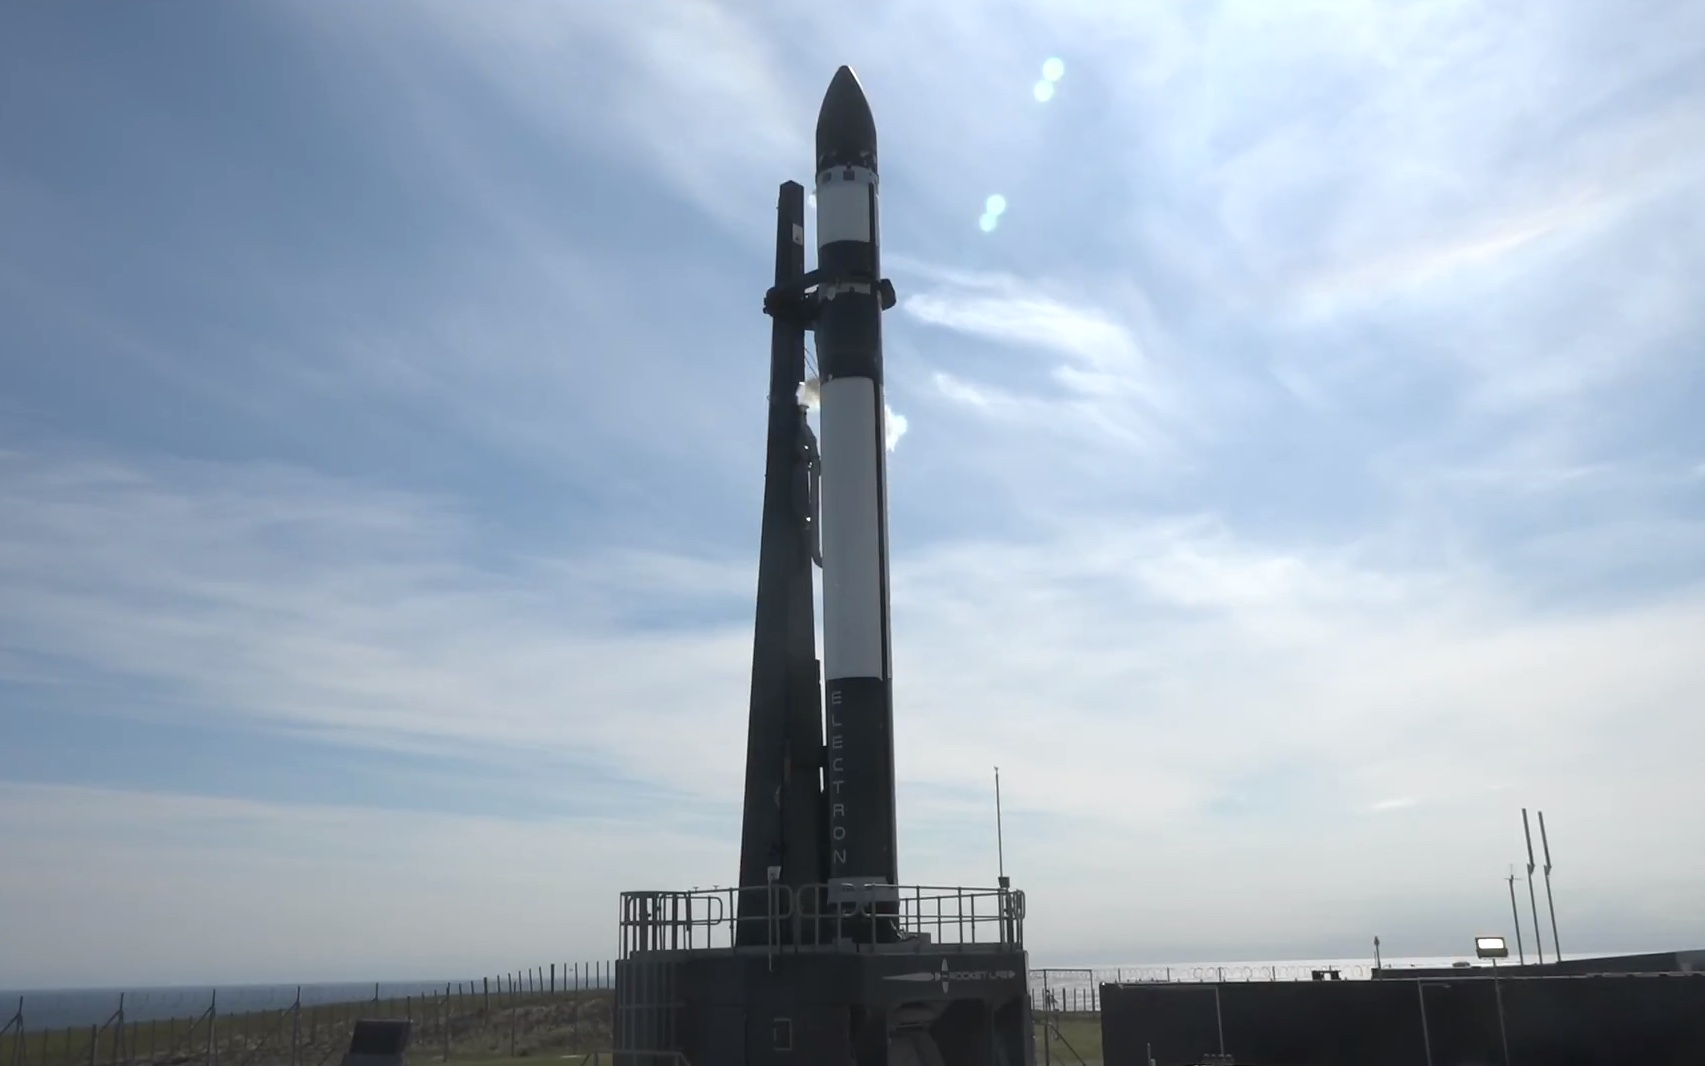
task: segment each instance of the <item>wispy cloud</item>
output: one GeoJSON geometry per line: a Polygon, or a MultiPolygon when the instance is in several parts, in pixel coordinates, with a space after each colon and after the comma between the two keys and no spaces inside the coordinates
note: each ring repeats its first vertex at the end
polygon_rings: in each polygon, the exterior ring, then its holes
{"type": "MultiPolygon", "coordinates": [[[[193,468],[158,474],[74,466],[29,470],[14,462],[0,542],[0,570],[10,591],[2,624],[13,653],[65,677],[129,677],[167,686],[184,714],[291,726],[369,743],[512,758],[536,744],[614,765],[645,767],[672,750],[671,786],[714,794],[738,780],[742,687],[750,650],[742,619],[750,594],[749,567],[618,549],[572,560],[475,557],[475,523],[439,502],[282,471],[193,468]],[[676,698],[687,685],[700,689],[700,702],[676,698]]],[[[91,695],[107,713],[126,713],[126,702],[111,693],[91,695]]]]}
{"type": "MultiPolygon", "coordinates": [[[[1002,345],[1023,357],[1049,359],[1044,377],[1014,358],[982,359],[981,381],[942,369],[931,375],[939,396],[991,417],[1028,419],[1035,428],[1098,439],[1101,443],[1151,451],[1165,449],[1184,412],[1182,397],[1144,353],[1131,328],[1099,308],[1049,295],[1047,283],[1000,275],[974,275],[911,265],[912,272],[935,283],[902,303],[903,311],[916,322],[1002,345]]],[[[973,360],[961,359],[970,375],[973,360]]]]}
{"type": "MultiPolygon", "coordinates": [[[[728,225],[732,234],[763,233],[774,191],[744,179],[755,170],[784,168],[789,161],[809,158],[809,121],[816,103],[797,97],[778,63],[786,54],[756,21],[714,0],[642,4],[619,11],[524,1],[495,12],[475,12],[453,3],[432,2],[411,10],[405,20],[432,39],[438,57],[463,66],[502,93],[517,114],[529,121],[544,144],[579,155],[591,149],[626,163],[633,154],[679,196],[728,225]]],[[[380,38],[397,32],[398,12],[339,13],[327,20],[332,32],[347,32],[352,18],[380,38]]],[[[416,66],[415,77],[426,93],[440,92],[438,78],[416,66]]],[[[411,52],[399,58],[418,63],[422,56],[411,52]]]]}

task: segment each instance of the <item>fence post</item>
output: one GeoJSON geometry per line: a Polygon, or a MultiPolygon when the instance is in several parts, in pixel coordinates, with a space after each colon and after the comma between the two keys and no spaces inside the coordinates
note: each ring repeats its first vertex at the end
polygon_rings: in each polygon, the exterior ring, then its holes
{"type": "Polygon", "coordinates": [[[17,1031],[14,1037],[14,1054],[13,1058],[14,1066],[25,1066],[24,1024],[23,997],[20,995],[16,1013],[13,1020],[17,1027],[17,1031]]]}
{"type": "Polygon", "coordinates": [[[549,992],[553,995],[556,991],[556,963],[551,963],[549,969],[549,992]]]}
{"type": "Polygon", "coordinates": [[[211,996],[208,1016],[209,1020],[205,1060],[206,1066],[215,1066],[217,1059],[216,1039],[215,1034],[217,1023],[217,993],[215,988],[211,996]]]}
{"type": "Polygon", "coordinates": [[[451,1001],[448,984],[441,1011],[442,1025],[442,1061],[448,1061],[450,1049],[450,1007],[451,1001]]]}
{"type": "Polygon", "coordinates": [[[488,1014],[490,1009],[490,984],[489,977],[482,978],[483,992],[483,1011],[488,1014]]]}
{"type": "Polygon", "coordinates": [[[1223,1060],[1226,1055],[1223,1016],[1221,1005],[1221,989],[1216,985],[1214,992],[1215,997],[1216,1025],[1220,1055],[1223,1060]]]}
{"type": "Polygon", "coordinates": [[[1053,997],[1048,982],[1048,973],[1045,968],[1042,972],[1044,997],[1043,1022],[1043,1049],[1045,1066],[1051,1066],[1051,1022],[1050,1015],[1053,997]]]}
{"type": "Polygon", "coordinates": [[[1427,1066],[1433,1066],[1433,1061],[1430,1043],[1430,1037],[1425,1009],[1424,989],[1425,985],[1423,980],[1417,979],[1416,983],[1424,1053],[1427,1066]]]}

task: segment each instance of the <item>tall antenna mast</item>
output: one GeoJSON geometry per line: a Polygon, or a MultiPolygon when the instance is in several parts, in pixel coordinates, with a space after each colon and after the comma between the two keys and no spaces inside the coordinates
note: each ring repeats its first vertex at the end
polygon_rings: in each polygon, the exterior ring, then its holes
{"type": "Polygon", "coordinates": [[[1552,867],[1543,812],[1539,811],[1538,818],[1541,834],[1544,862],[1543,870],[1551,922],[1553,930],[1553,946],[1555,961],[1561,962],[1560,944],[1558,939],[1556,918],[1550,878],[1552,867]]]}
{"type": "Polygon", "coordinates": [[[1514,870],[1514,864],[1510,864],[1510,872],[1507,878],[1513,920],[1518,947],[1518,959],[1521,965],[1525,965],[1525,954],[1518,908],[1514,888],[1515,875],[1514,870]]]}
{"type": "Polygon", "coordinates": [[[1543,966],[1543,946],[1541,932],[1537,914],[1537,905],[1532,876],[1536,868],[1532,846],[1527,809],[1523,807],[1522,812],[1528,859],[1527,864],[1527,885],[1530,896],[1530,902],[1536,938],[1536,954],[1538,963],[1543,966]]]}
{"type": "Polygon", "coordinates": [[[1004,872],[1004,836],[1002,822],[999,766],[994,766],[996,800],[997,832],[998,886],[1003,889],[1009,887],[1008,879],[1004,872]]]}

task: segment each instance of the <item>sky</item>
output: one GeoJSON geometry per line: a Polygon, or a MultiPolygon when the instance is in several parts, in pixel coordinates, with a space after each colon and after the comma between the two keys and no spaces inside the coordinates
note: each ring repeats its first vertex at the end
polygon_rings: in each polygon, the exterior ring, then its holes
{"type": "Polygon", "coordinates": [[[0,45],[0,987],[368,979],[484,974],[614,954],[619,891],[728,884],[736,874],[760,495],[776,185],[812,181],[811,132],[823,89],[841,62],[858,70],[881,131],[883,258],[900,300],[883,318],[894,445],[889,460],[901,880],[992,885],[997,870],[992,768],[1001,767],[1006,870],[1026,893],[1032,962],[1057,965],[1344,956],[1462,954],[1476,934],[1511,934],[1507,873],[1526,860],[1520,809],[1547,812],[1558,925],[1571,952],[1705,947],[1705,423],[1705,307],[1689,295],[1705,270],[1705,6],[1676,2],[953,0],[376,3],[4,5],[0,45]]]}

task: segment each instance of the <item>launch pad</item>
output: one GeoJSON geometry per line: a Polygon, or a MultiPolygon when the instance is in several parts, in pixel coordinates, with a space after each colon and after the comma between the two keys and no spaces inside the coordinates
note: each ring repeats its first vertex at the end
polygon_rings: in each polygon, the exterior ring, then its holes
{"type": "Polygon", "coordinates": [[[739,877],[736,889],[623,893],[613,1036],[618,1066],[686,1063],[690,1066],[1034,1066],[1034,1053],[1023,942],[1024,898],[1001,873],[997,889],[903,887],[898,878],[889,607],[886,454],[881,313],[895,305],[894,287],[880,274],[876,129],[867,99],[851,69],[839,68],[824,98],[816,126],[816,270],[805,271],[805,191],[798,182],[783,183],[778,199],[774,282],[763,302],[772,321],[767,440],[739,877]],[[806,332],[816,335],[821,450],[804,400],[806,332]],[[823,661],[817,660],[814,567],[823,571],[823,661]]]}
{"type": "Polygon", "coordinates": [[[738,947],[737,891],[624,894],[614,1023],[618,1063],[685,1061],[700,1066],[759,1064],[938,1066],[965,1064],[1019,1066],[1033,1061],[1022,927],[1023,894],[1009,891],[907,887],[900,893],[899,915],[841,914],[818,920],[803,918],[800,898],[782,904],[793,915],[768,924],[778,943],[738,947]],[[896,924],[900,937],[889,943],[871,943],[877,924],[896,924]]]}

